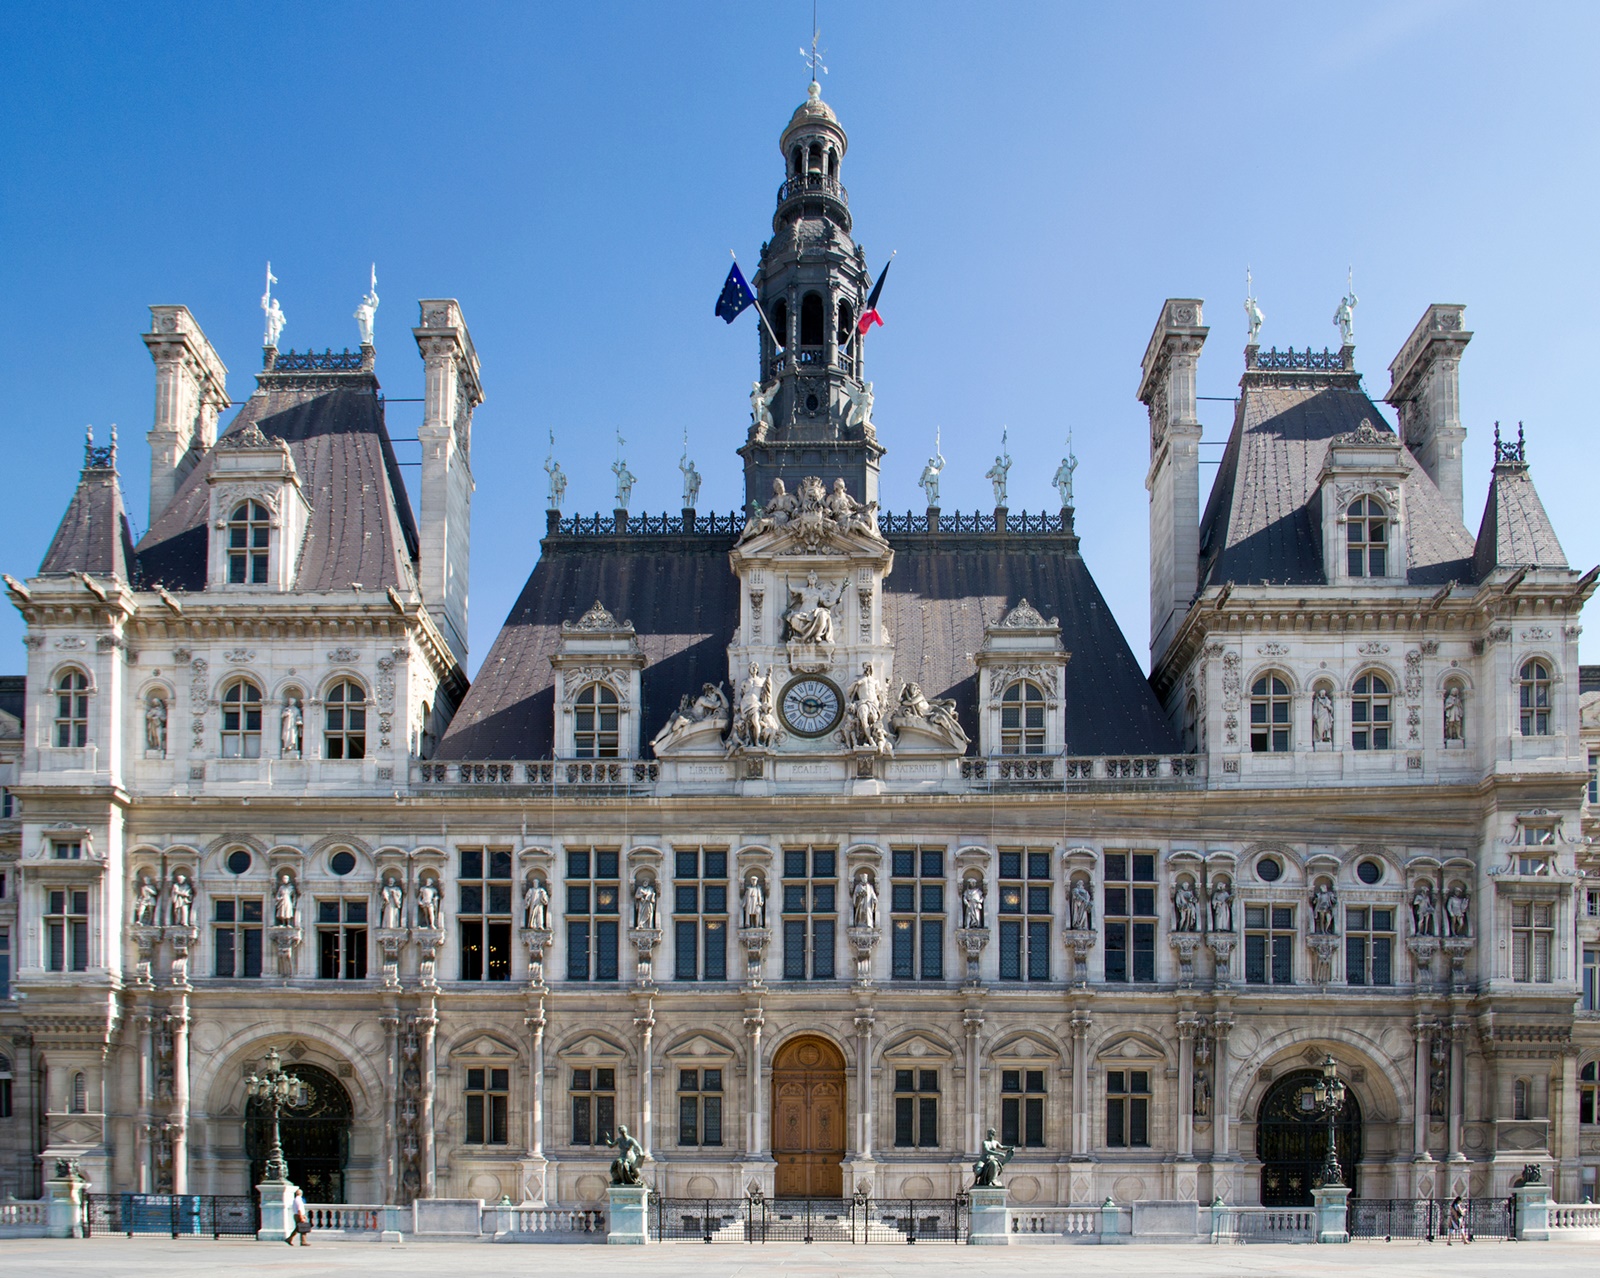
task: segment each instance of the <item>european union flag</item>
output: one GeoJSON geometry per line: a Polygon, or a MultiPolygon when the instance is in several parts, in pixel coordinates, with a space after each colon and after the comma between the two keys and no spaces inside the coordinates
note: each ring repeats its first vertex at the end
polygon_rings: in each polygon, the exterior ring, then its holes
{"type": "Polygon", "coordinates": [[[715,314],[730,324],[747,308],[755,303],[754,295],[735,261],[731,268],[715,307],[715,314]]]}

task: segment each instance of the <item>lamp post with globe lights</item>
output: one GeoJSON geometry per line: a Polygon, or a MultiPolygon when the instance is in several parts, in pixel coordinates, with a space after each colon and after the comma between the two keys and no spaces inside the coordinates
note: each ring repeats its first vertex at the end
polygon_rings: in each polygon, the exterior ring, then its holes
{"type": "Polygon", "coordinates": [[[1337,1076],[1337,1063],[1329,1053],[1323,1061],[1321,1075],[1314,1084],[1314,1100],[1318,1113],[1325,1118],[1327,1126],[1327,1139],[1325,1159],[1321,1173],[1322,1186],[1342,1186],[1343,1182],[1337,1151],[1337,1124],[1346,1102],[1346,1084],[1337,1076]]]}
{"type": "Polygon", "coordinates": [[[282,1068],[280,1055],[275,1048],[267,1052],[262,1073],[252,1073],[245,1078],[246,1096],[263,1104],[270,1124],[271,1142],[264,1170],[264,1179],[269,1182],[287,1182],[287,1168],[281,1144],[280,1121],[281,1110],[295,1103],[303,1093],[303,1084],[300,1079],[282,1068]]]}

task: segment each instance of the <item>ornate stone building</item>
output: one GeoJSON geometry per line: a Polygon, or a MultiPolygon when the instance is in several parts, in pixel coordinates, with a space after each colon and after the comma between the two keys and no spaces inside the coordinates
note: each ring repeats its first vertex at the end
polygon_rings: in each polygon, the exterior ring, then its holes
{"type": "Polygon", "coordinates": [[[415,335],[427,372],[419,519],[414,517],[385,428],[373,348],[322,357],[266,349],[256,388],[219,437],[227,370],[186,308],[153,307],[152,529],[134,546],[121,510],[114,449],[90,448],[77,492],[39,572],[7,586],[28,624],[26,728],[0,924],[14,967],[1,1021],[29,1101],[0,1122],[0,1178],[36,1188],[38,1157],[76,1156],[97,1186],[240,1192],[263,1155],[242,1080],[276,1046],[307,1085],[286,1126],[291,1172],[316,1199],[395,1202],[426,1196],[579,1203],[602,1197],[608,1137],[626,1123],[652,1154],[647,1178],[670,1193],[953,1195],[986,1127],[1018,1148],[1007,1179],[1016,1202],[1304,1201],[1320,1151],[1303,1104],[1313,1067],[1331,1052],[1350,1085],[1340,1155],[1359,1196],[1502,1192],[1526,1162],[1545,1163],[1563,1199],[1592,1187],[1597,1163],[1594,857],[1583,836],[1600,721],[1579,718],[1578,615],[1596,580],[1570,569],[1538,498],[1522,443],[1501,442],[1477,535],[1463,523],[1458,364],[1469,338],[1461,306],[1430,306],[1390,368],[1387,411],[1366,392],[1354,353],[1246,349],[1234,424],[1208,504],[1200,506],[1195,369],[1208,333],[1198,299],[1162,303],[1137,391],[1149,414],[1152,676],[1145,678],[1080,555],[1071,506],[1041,515],[993,512],[887,514],[859,321],[870,282],[840,175],[848,139],[814,89],[782,134],[783,183],[754,286],[765,317],[745,459],[745,514],[644,517],[621,510],[593,519],[552,512],[530,578],[470,688],[464,675],[473,409],[483,399],[474,347],[456,302],[423,300],[415,335]]]}

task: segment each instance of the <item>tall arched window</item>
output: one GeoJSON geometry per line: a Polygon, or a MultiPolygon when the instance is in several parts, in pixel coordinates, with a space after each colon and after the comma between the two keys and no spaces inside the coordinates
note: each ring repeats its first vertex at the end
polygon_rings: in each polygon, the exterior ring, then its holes
{"type": "Polygon", "coordinates": [[[1352,748],[1356,750],[1388,750],[1391,746],[1391,687],[1382,675],[1373,673],[1360,676],[1353,686],[1351,708],[1352,748]]]}
{"type": "Polygon", "coordinates": [[[1196,753],[1199,747],[1199,711],[1197,698],[1192,695],[1186,699],[1184,714],[1184,726],[1183,735],[1185,752],[1196,753]]]}
{"type": "Polygon", "coordinates": [[[85,1074],[80,1071],[74,1073],[72,1080],[71,1110],[75,1113],[87,1113],[87,1086],[85,1074]]]}
{"type": "Polygon", "coordinates": [[[230,584],[266,584],[268,580],[268,554],[270,539],[270,517],[267,508],[259,502],[249,500],[239,504],[234,510],[227,525],[228,541],[228,580],[230,584]]]}
{"type": "Polygon", "coordinates": [[[850,341],[854,326],[854,315],[852,307],[848,301],[841,301],[838,310],[837,344],[842,348],[850,341]]]}
{"type": "Polygon", "coordinates": [[[1520,728],[1522,736],[1542,736],[1550,734],[1551,678],[1549,667],[1542,660],[1534,659],[1524,662],[1520,672],[1520,728]]]}
{"type": "Polygon", "coordinates": [[[791,156],[791,176],[799,177],[803,170],[803,151],[801,147],[797,145],[792,149],[791,156]]]}
{"type": "Polygon", "coordinates": [[[1383,505],[1375,498],[1359,496],[1348,509],[1346,525],[1348,573],[1353,577],[1381,577],[1387,575],[1387,517],[1383,505]]]}
{"type": "Polygon", "coordinates": [[[1581,1125],[1594,1125],[1600,1122],[1600,1064],[1590,1060],[1579,1072],[1579,1120],[1581,1125]]]}
{"type": "Polygon", "coordinates": [[[347,678],[335,682],[325,697],[325,712],[326,720],[324,757],[328,759],[363,759],[365,754],[365,726],[366,706],[364,688],[358,683],[347,678]]]}
{"type": "Polygon", "coordinates": [[[1031,681],[1021,680],[1013,683],[1005,689],[1001,701],[1001,719],[1000,748],[1002,754],[1043,754],[1045,746],[1045,705],[1042,690],[1031,681]]]}
{"type": "Polygon", "coordinates": [[[789,328],[789,319],[786,299],[780,298],[773,304],[771,320],[774,330],[781,345],[785,347],[789,344],[790,339],[789,328]]]}
{"type": "Polygon", "coordinates": [[[55,722],[55,746],[60,747],[81,747],[87,744],[89,685],[87,677],[81,670],[71,669],[62,673],[56,684],[57,704],[55,722]]]}
{"type": "Polygon", "coordinates": [[[825,327],[823,302],[819,293],[809,292],[802,297],[801,310],[800,346],[805,347],[821,347],[825,340],[825,327]]]}
{"type": "Polygon", "coordinates": [[[1286,752],[1291,749],[1291,701],[1288,681],[1277,673],[1267,673],[1256,679],[1251,686],[1251,751],[1258,753],[1273,753],[1286,752]]]}
{"type": "Polygon", "coordinates": [[[0,1119],[7,1119],[13,1116],[12,1094],[13,1075],[11,1059],[7,1056],[0,1053],[0,1119]]]}
{"type": "Polygon", "coordinates": [[[1515,1080],[1513,1087],[1513,1112],[1512,1116],[1514,1120],[1525,1121],[1529,1119],[1529,1098],[1530,1086],[1528,1080],[1520,1078],[1515,1080]]]}
{"type": "Polygon", "coordinates": [[[260,689],[248,679],[236,679],[225,688],[222,699],[221,753],[223,758],[259,758],[261,749],[262,701],[260,689]]]}
{"type": "Polygon", "coordinates": [[[575,704],[574,742],[576,758],[613,758],[619,756],[619,716],[618,699],[614,690],[603,684],[595,683],[587,686],[580,691],[575,704]]]}

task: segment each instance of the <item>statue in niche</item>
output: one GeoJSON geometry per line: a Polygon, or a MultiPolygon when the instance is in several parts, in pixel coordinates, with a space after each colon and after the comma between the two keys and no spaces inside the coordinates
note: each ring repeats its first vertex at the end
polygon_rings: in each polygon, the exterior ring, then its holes
{"type": "Polygon", "coordinates": [[[858,872],[851,891],[852,907],[852,926],[859,928],[877,929],[879,921],[878,894],[868,871],[864,869],[858,872]]]}
{"type": "Polygon", "coordinates": [[[1081,878],[1074,880],[1070,894],[1070,920],[1072,931],[1087,931],[1093,928],[1093,905],[1091,892],[1086,881],[1081,878]]]}
{"type": "Polygon", "coordinates": [[[892,753],[884,723],[886,690],[880,686],[873,673],[871,663],[864,663],[861,673],[848,689],[846,715],[839,737],[848,749],[872,748],[881,753],[892,753]]]}
{"type": "Polygon", "coordinates": [[[940,450],[939,436],[936,431],[936,445],[934,457],[930,457],[918,481],[926,495],[928,508],[938,508],[940,503],[940,476],[947,463],[940,450]]]}
{"type": "Polygon", "coordinates": [[[280,713],[280,744],[282,758],[300,758],[302,747],[303,716],[299,701],[290,694],[286,699],[280,713]]]}
{"type": "Polygon", "coordinates": [[[145,720],[146,742],[146,752],[153,752],[165,757],[167,749],[167,735],[168,713],[166,700],[158,696],[152,696],[147,705],[145,720]]]}
{"type": "Polygon", "coordinates": [[[140,926],[154,926],[159,895],[159,890],[149,874],[141,874],[134,901],[133,922],[140,926]]]}
{"type": "Polygon", "coordinates": [[[400,882],[391,874],[386,877],[380,892],[381,914],[381,927],[388,930],[397,930],[403,926],[402,918],[404,894],[400,882]]]}
{"type": "Polygon", "coordinates": [[[543,880],[535,876],[528,882],[524,895],[524,927],[536,931],[547,931],[550,927],[550,894],[543,880]]]}
{"type": "Polygon", "coordinates": [[[278,883],[274,892],[274,921],[279,926],[293,926],[296,920],[297,902],[297,892],[291,875],[286,871],[280,874],[278,883]]]}
{"type": "Polygon", "coordinates": [[[929,699],[916,682],[908,681],[902,687],[896,717],[896,726],[901,726],[908,720],[913,719],[946,736],[952,743],[964,749],[969,739],[960,724],[954,699],[929,699]]]}
{"type": "Polygon", "coordinates": [[[764,441],[774,422],[771,411],[771,406],[782,383],[775,379],[766,388],[759,382],[753,382],[750,403],[754,437],[757,442],[764,441]]]}
{"type": "Polygon", "coordinates": [[[436,879],[430,877],[420,880],[416,892],[417,915],[420,926],[425,930],[434,931],[441,930],[441,894],[436,879]]]}
{"type": "Polygon", "coordinates": [[[1470,935],[1470,895],[1467,888],[1460,884],[1455,884],[1445,897],[1444,908],[1449,937],[1466,937],[1470,935]]]}
{"type": "Polygon", "coordinates": [[[178,871],[174,875],[169,891],[168,912],[170,925],[179,928],[191,928],[192,922],[194,891],[193,884],[184,872],[178,871]]]}
{"type": "Polygon", "coordinates": [[[729,753],[773,745],[779,731],[773,695],[771,674],[762,675],[758,662],[751,660],[747,677],[740,682],[727,748],[729,753]]]}
{"type": "Polygon", "coordinates": [[[1219,933],[1230,933],[1234,930],[1233,923],[1233,899],[1230,882],[1226,879],[1219,877],[1213,881],[1210,900],[1211,922],[1211,931],[1219,933]]]}
{"type": "Polygon", "coordinates": [[[1199,899],[1192,880],[1186,877],[1180,881],[1174,895],[1174,931],[1191,933],[1200,931],[1199,918],[1199,899]]]}
{"type": "Polygon", "coordinates": [[[1411,903],[1413,934],[1417,936],[1436,936],[1436,907],[1432,885],[1426,880],[1421,880],[1416,886],[1411,903]]]}
{"type": "Polygon", "coordinates": [[[743,890],[741,910],[742,926],[746,928],[760,928],[765,926],[765,896],[763,886],[759,875],[753,872],[746,879],[743,890]]]}
{"type": "Polygon", "coordinates": [[[966,879],[961,895],[962,915],[962,928],[970,930],[984,928],[984,913],[985,895],[982,882],[975,877],[966,879]]]}
{"type": "Polygon", "coordinates": [[[1337,934],[1337,913],[1338,899],[1337,894],[1329,883],[1323,882],[1316,886],[1310,896],[1310,903],[1312,910],[1313,935],[1333,936],[1337,934]]]}
{"type": "Polygon", "coordinates": [[[1312,714],[1313,739],[1316,746],[1331,748],[1332,740],[1334,711],[1332,699],[1326,686],[1317,689],[1313,697],[1312,714]]]}
{"type": "Polygon", "coordinates": [[[1209,1071],[1197,1067],[1194,1074],[1192,1093],[1193,1097],[1193,1113],[1195,1118],[1206,1118],[1210,1116],[1212,1096],[1212,1089],[1209,1071]]]}
{"type": "Polygon", "coordinates": [[[379,298],[376,292],[376,275],[374,262],[371,271],[369,291],[362,299],[353,316],[357,320],[361,346],[374,346],[373,338],[375,314],[379,304],[379,298]]]}
{"type": "Polygon", "coordinates": [[[657,930],[659,926],[658,903],[658,893],[653,881],[647,878],[642,878],[637,881],[633,892],[634,910],[634,927],[640,930],[657,930]]]}
{"type": "Polygon", "coordinates": [[[845,422],[846,428],[860,426],[866,436],[870,438],[875,435],[875,426],[871,419],[875,399],[872,382],[867,382],[858,387],[847,381],[844,385],[844,392],[849,402],[845,422]]]}
{"type": "Polygon", "coordinates": [[[807,580],[802,586],[789,586],[790,605],[783,615],[786,639],[797,642],[826,646],[834,644],[834,619],[832,610],[839,605],[848,586],[848,579],[841,582],[837,594],[829,601],[829,591],[819,585],[817,575],[814,571],[807,574],[807,580]]]}
{"type": "Polygon", "coordinates": [[[1002,1144],[996,1137],[995,1129],[989,1128],[981,1145],[979,1157],[973,1165],[974,1187],[1000,1187],[1000,1173],[1014,1154],[1014,1147],[1002,1144]]]}
{"type": "Polygon", "coordinates": [[[1443,706],[1444,738],[1446,742],[1464,742],[1464,700],[1460,687],[1453,684],[1445,692],[1443,706]]]}

